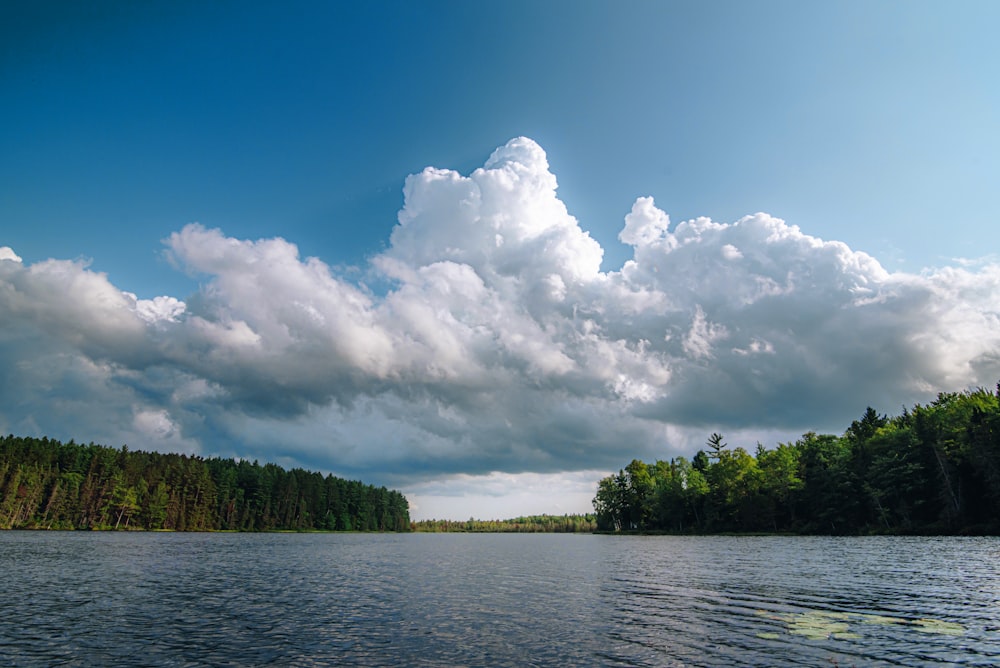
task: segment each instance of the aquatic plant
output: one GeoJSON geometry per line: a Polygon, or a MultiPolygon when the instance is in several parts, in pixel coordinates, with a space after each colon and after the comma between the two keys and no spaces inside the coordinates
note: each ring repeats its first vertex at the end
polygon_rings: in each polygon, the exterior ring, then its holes
{"type": "MultiPolygon", "coordinates": [[[[857,639],[861,637],[857,625],[886,626],[892,625],[910,628],[920,632],[956,636],[964,635],[966,629],[958,623],[926,618],[911,620],[899,617],[820,610],[810,610],[798,613],[774,613],[758,609],[756,615],[782,622],[787,633],[811,640],[824,640],[828,639],[845,640],[857,639]]],[[[759,632],[756,636],[763,639],[779,639],[781,634],[773,632],[759,632]]]]}

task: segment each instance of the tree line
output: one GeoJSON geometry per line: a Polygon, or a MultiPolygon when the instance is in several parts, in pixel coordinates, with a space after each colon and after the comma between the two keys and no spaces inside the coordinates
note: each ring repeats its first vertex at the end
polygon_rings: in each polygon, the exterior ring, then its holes
{"type": "Polygon", "coordinates": [[[597,528],[597,519],[593,514],[551,515],[543,514],[500,520],[479,520],[471,518],[467,521],[438,520],[434,519],[412,522],[412,531],[441,533],[450,532],[479,533],[565,533],[594,532],[597,528]]]}
{"type": "Polygon", "coordinates": [[[407,498],[397,491],[296,468],[287,471],[275,464],[140,451],[96,445],[8,435],[0,438],[0,529],[123,529],[201,531],[225,530],[244,531],[293,530],[363,531],[408,531],[410,522],[407,498]]]}
{"type": "Polygon", "coordinates": [[[771,450],[758,443],[753,455],[742,447],[730,448],[721,434],[712,434],[703,448],[689,460],[681,457],[649,464],[635,459],[621,471],[600,481],[593,501],[599,530],[678,533],[773,532],[837,534],[890,533],[941,534],[1000,534],[1000,383],[995,393],[980,388],[959,393],[941,393],[930,405],[917,405],[891,418],[870,408],[840,436],[807,433],[793,443],[780,443],[771,450]]]}

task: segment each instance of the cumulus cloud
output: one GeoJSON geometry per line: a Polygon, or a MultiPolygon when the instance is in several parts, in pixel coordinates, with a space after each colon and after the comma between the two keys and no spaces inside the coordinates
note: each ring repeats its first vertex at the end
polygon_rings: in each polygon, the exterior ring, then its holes
{"type": "Polygon", "coordinates": [[[5,260],[20,263],[23,261],[22,258],[15,254],[13,250],[10,247],[4,246],[0,248],[0,262],[5,260]]]}
{"type": "Polygon", "coordinates": [[[140,300],[130,293],[124,293],[136,302],[134,306],[137,315],[146,322],[152,324],[159,322],[176,322],[186,309],[185,303],[175,298],[167,296],[158,296],[151,300],[140,300]]]}
{"type": "Polygon", "coordinates": [[[116,442],[267,459],[403,484],[421,477],[471,475],[477,481],[511,481],[503,476],[614,469],[633,457],[669,457],[698,447],[707,431],[787,433],[842,428],[871,404],[886,412],[928,397],[928,392],[995,383],[1000,376],[1000,266],[991,263],[916,274],[887,272],[873,257],[760,212],[725,224],[702,217],[673,224],[652,198],[638,198],[625,217],[620,239],[633,248],[632,258],[616,271],[601,272],[602,249],[566,210],[542,148],[528,138],[516,138],[494,152],[484,166],[467,175],[430,167],[405,179],[403,206],[387,247],[368,267],[389,288],[376,293],[280,238],[243,240],[201,225],[188,224],[165,241],[176,265],[205,279],[196,295],[139,300],[81,262],[50,260],[25,266],[10,248],[0,249],[0,361],[13,370],[0,385],[0,425],[10,430],[116,442]]]}
{"type": "Polygon", "coordinates": [[[145,434],[158,440],[167,440],[177,432],[177,428],[167,411],[162,409],[157,410],[143,409],[137,411],[133,418],[133,425],[136,430],[145,434]]]}

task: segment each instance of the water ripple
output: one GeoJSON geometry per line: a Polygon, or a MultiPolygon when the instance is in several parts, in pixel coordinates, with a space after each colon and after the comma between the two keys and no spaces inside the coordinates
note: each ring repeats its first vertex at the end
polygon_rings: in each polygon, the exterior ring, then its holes
{"type": "Polygon", "coordinates": [[[1000,662],[1000,544],[996,539],[872,538],[699,538],[538,535],[279,535],[0,532],[0,664],[12,666],[514,666],[886,666],[995,665],[1000,662]]]}

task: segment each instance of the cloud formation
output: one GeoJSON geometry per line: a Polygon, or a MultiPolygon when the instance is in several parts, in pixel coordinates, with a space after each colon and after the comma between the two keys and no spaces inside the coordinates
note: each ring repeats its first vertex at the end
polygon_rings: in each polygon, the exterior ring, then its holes
{"type": "Polygon", "coordinates": [[[139,299],[81,262],[50,260],[26,266],[10,247],[0,248],[0,360],[9,371],[0,383],[0,431],[259,458],[393,482],[456,474],[549,473],[616,468],[632,457],[665,457],[688,451],[711,430],[789,432],[842,428],[871,404],[890,413],[935,391],[993,384],[1000,378],[1000,266],[954,267],[914,274],[887,272],[874,258],[760,212],[728,224],[700,218],[674,224],[651,198],[638,198],[625,218],[620,240],[633,248],[633,257],[617,271],[601,272],[602,251],[561,202],[543,150],[530,139],[518,138],[497,149],[483,167],[467,175],[432,167],[405,179],[405,203],[387,249],[365,269],[387,289],[377,292],[338,273],[318,258],[301,258],[295,245],[282,238],[241,240],[193,223],[166,239],[167,251],[178,267],[205,278],[201,292],[186,298],[139,299]]]}

